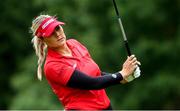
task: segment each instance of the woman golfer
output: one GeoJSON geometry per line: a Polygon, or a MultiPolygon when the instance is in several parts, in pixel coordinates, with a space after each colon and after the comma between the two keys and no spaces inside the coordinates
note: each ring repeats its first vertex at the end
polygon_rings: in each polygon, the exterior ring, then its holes
{"type": "Polygon", "coordinates": [[[132,74],[139,63],[134,55],[127,58],[123,65],[122,69],[117,72],[113,74],[106,73],[101,71],[97,64],[94,62],[85,46],[84,46],[76,40],[72,39],[66,40],[66,36],[62,27],[65,23],[58,21],[56,17],[47,15],[40,15],[32,21],[32,25],[31,29],[33,36],[32,42],[34,46],[36,53],[38,57],[38,67],[37,71],[38,79],[42,79],[42,70],[41,68],[44,61],[45,60],[44,68],[45,76],[53,90],[54,93],[56,94],[66,110],[110,110],[112,109],[110,101],[104,89],[110,86],[123,83],[127,83],[126,78],[132,74]],[[47,48],[47,55],[45,52],[47,48]]]}

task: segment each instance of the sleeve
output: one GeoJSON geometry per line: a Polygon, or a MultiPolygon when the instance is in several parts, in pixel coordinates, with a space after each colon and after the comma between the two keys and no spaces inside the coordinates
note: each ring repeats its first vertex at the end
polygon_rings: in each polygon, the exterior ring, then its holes
{"type": "Polygon", "coordinates": [[[104,76],[110,74],[112,73],[102,72],[101,71],[101,76],[104,76]]]}
{"type": "Polygon", "coordinates": [[[59,84],[66,85],[75,69],[74,67],[63,64],[52,64],[48,66],[45,71],[46,77],[49,81],[55,82],[59,84]]]}
{"type": "Polygon", "coordinates": [[[70,79],[67,84],[67,86],[71,87],[72,88],[76,88],[88,90],[94,90],[106,88],[113,85],[120,84],[120,81],[124,79],[123,78],[122,76],[119,72],[112,74],[108,74],[104,76],[93,77],[89,76],[88,75],[83,73],[83,72],[76,70],[75,69],[70,79]]]}

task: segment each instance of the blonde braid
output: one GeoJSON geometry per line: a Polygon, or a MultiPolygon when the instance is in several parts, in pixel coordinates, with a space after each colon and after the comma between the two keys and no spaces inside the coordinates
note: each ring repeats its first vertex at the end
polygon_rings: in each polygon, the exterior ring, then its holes
{"type": "Polygon", "coordinates": [[[35,50],[35,52],[38,57],[38,65],[37,72],[37,76],[40,81],[42,80],[42,66],[45,59],[47,46],[42,39],[36,36],[35,34],[38,28],[44,19],[45,19],[52,16],[47,15],[41,15],[37,17],[36,16],[35,21],[34,19],[32,23],[31,32],[32,32],[34,37],[33,38],[31,42],[33,43],[33,46],[35,50]]]}

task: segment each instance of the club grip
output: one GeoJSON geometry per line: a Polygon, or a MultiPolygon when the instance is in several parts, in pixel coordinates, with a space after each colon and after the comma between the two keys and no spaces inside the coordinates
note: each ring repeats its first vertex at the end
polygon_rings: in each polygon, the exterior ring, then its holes
{"type": "Polygon", "coordinates": [[[126,49],[128,56],[131,56],[131,52],[128,44],[128,41],[124,41],[126,49]]]}

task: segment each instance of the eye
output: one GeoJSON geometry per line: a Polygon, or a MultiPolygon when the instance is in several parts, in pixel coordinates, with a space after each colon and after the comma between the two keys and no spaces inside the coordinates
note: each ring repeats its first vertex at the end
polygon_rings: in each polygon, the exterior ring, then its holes
{"type": "Polygon", "coordinates": [[[55,31],[57,31],[61,28],[60,27],[59,25],[55,27],[55,31]]]}

